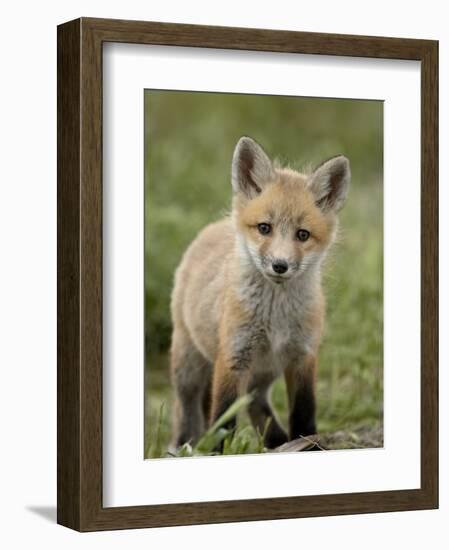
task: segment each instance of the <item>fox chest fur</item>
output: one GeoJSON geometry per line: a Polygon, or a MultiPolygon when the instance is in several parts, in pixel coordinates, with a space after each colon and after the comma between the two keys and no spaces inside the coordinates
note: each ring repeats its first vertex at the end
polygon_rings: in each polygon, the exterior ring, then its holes
{"type": "Polygon", "coordinates": [[[316,288],[312,291],[307,284],[273,285],[256,274],[252,275],[246,284],[243,284],[238,293],[240,304],[246,315],[247,320],[231,339],[232,359],[236,369],[248,368],[254,373],[278,376],[288,365],[313,351],[316,346],[322,323],[313,322],[313,313],[318,310],[322,295],[316,288]]]}

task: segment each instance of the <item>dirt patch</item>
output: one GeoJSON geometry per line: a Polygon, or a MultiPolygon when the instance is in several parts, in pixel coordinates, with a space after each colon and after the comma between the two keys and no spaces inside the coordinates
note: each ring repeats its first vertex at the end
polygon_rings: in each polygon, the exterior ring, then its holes
{"type": "Polygon", "coordinates": [[[380,424],[379,426],[362,426],[353,431],[339,431],[329,434],[323,434],[320,438],[319,444],[324,450],[339,449],[375,448],[383,447],[383,428],[380,424]]]}
{"type": "Polygon", "coordinates": [[[295,452],[317,450],[359,449],[366,448],[378,448],[383,447],[383,428],[380,424],[376,426],[362,426],[352,431],[339,431],[332,433],[314,435],[297,439],[284,444],[274,450],[277,452],[295,452]]]}

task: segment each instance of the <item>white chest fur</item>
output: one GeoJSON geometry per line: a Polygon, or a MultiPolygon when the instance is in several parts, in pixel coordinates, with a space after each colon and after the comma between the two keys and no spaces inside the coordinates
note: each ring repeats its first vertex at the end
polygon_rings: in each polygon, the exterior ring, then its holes
{"type": "Polygon", "coordinates": [[[253,331],[264,335],[260,340],[260,346],[255,345],[253,368],[258,370],[267,369],[279,373],[290,363],[309,351],[312,346],[313,335],[307,322],[307,318],[314,300],[314,296],[307,282],[301,279],[278,285],[258,277],[251,280],[241,295],[251,313],[253,331]]]}
{"type": "Polygon", "coordinates": [[[281,286],[275,286],[269,283],[272,288],[267,285],[265,287],[260,305],[257,307],[259,318],[265,330],[273,352],[279,352],[291,341],[298,331],[304,311],[304,305],[299,297],[294,293],[281,286]]]}

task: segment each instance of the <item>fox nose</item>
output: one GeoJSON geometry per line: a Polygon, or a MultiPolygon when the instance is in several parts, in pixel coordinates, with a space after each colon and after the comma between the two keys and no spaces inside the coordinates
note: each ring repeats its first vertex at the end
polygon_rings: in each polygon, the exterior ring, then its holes
{"type": "Polygon", "coordinates": [[[282,260],[275,260],[272,264],[272,268],[276,273],[281,274],[285,273],[288,269],[288,265],[286,261],[282,260]]]}

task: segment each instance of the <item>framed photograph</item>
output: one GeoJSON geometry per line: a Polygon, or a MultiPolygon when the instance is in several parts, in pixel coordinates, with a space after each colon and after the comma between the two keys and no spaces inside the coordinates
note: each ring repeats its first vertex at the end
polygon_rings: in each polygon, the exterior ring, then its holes
{"type": "Polygon", "coordinates": [[[437,41],[82,18],[58,26],[58,523],[80,531],[88,531],[438,508],[438,45],[437,41]]]}

